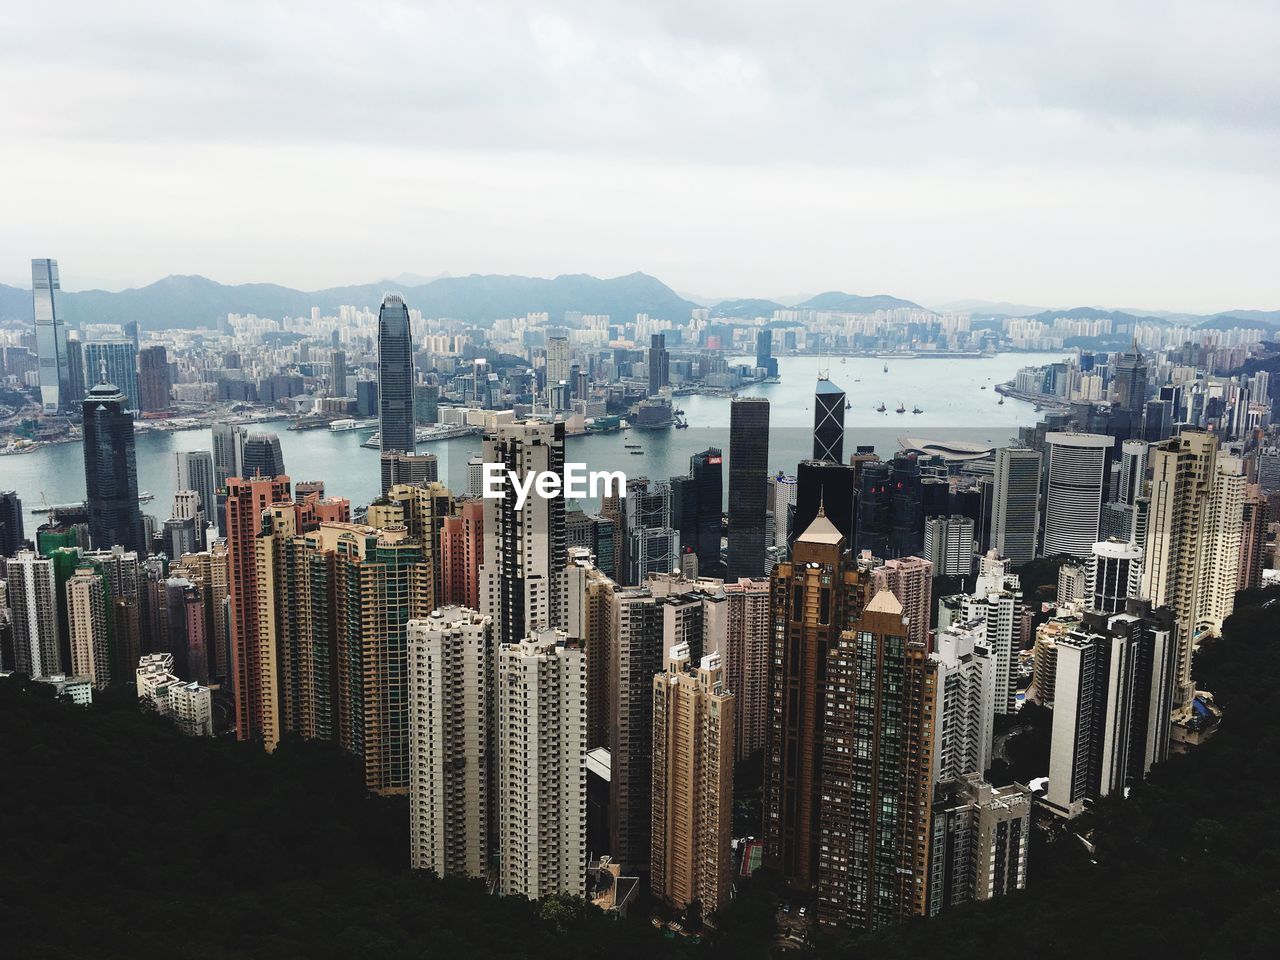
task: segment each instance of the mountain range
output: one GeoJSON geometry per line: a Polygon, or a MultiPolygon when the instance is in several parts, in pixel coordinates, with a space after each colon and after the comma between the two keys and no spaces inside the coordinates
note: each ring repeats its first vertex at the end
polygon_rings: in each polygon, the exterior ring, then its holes
{"type": "MultiPolygon", "coordinates": [[[[112,292],[101,290],[63,291],[60,302],[69,324],[138,322],[142,329],[215,327],[228,313],[253,314],[265,317],[304,316],[315,306],[330,315],[343,305],[376,308],[385,292],[400,293],[413,308],[430,317],[451,318],[482,325],[503,318],[544,311],[556,322],[569,310],[628,319],[638,313],[678,322],[699,306],[654,277],[639,272],[607,279],[581,274],[542,278],[501,275],[442,276],[429,278],[408,274],[370,284],[337,287],[309,292],[267,283],[226,285],[201,276],[169,276],[144,287],[112,292]]],[[[1046,311],[989,301],[964,301],[975,314],[991,317],[1029,315],[1041,320],[1061,316],[1109,316],[1119,322],[1145,321],[1195,323],[1218,327],[1249,323],[1280,330],[1280,311],[1238,310],[1202,315],[1107,311],[1090,307],[1046,311]]],[[[710,307],[712,316],[733,320],[769,316],[778,309],[813,309],[860,312],[899,308],[925,309],[915,302],[883,294],[864,296],[830,290],[789,306],[769,299],[728,299],[710,307]]],[[[31,291],[0,284],[0,320],[32,321],[31,291]]]]}

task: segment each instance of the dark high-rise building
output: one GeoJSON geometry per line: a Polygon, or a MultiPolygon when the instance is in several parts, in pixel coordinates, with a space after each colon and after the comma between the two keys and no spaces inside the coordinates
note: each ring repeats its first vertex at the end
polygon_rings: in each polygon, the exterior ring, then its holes
{"type": "Polygon", "coordinates": [[[420,426],[426,426],[433,425],[439,422],[439,403],[440,385],[432,380],[426,383],[414,387],[414,412],[415,422],[420,426]]]}
{"type": "Polygon", "coordinates": [[[162,344],[141,349],[137,354],[139,395],[140,408],[142,412],[160,412],[170,409],[171,378],[166,350],[162,344]]]}
{"type": "Polygon", "coordinates": [[[381,454],[381,487],[384,497],[393,485],[408,484],[422,486],[438,480],[438,458],[433,454],[418,454],[388,451],[381,454]]]}
{"type": "Polygon", "coordinates": [[[355,393],[356,399],[356,413],[362,417],[378,416],[378,383],[374,380],[357,380],[355,393]]]}
{"type": "Polygon", "coordinates": [[[333,350],[330,354],[329,392],[331,396],[341,397],[346,395],[347,368],[345,351],[341,350],[333,350]]]}
{"type": "Polygon", "coordinates": [[[843,463],[844,422],[846,394],[826,376],[819,376],[815,390],[813,459],[838,463],[843,463]]]}
{"type": "Polygon", "coordinates": [[[921,481],[918,462],[914,456],[900,453],[891,461],[865,463],[862,468],[859,495],[856,545],[858,550],[869,550],[877,557],[892,559],[920,554],[923,548],[924,522],[921,481]]]}
{"type": "Polygon", "coordinates": [[[1117,358],[1115,365],[1115,378],[1117,405],[1120,409],[1133,415],[1135,419],[1141,415],[1147,396],[1148,366],[1135,340],[1130,351],[1126,351],[1117,358]]]}
{"type": "Polygon", "coordinates": [[[285,474],[283,458],[279,437],[274,433],[253,433],[248,435],[243,444],[240,467],[243,479],[251,479],[255,477],[271,478],[285,474]]]}
{"type": "Polygon", "coordinates": [[[415,449],[415,434],[413,410],[413,379],[412,342],[408,309],[402,298],[393,293],[384,297],[379,313],[378,330],[379,370],[378,399],[382,451],[394,450],[412,453],[415,449]]]}
{"type": "Polygon", "coordinates": [[[777,360],[772,356],[772,331],[766,328],[757,332],[756,341],[756,367],[764,369],[767,377],[776,377],[778,372],[777,360]]]}
{"type": "Polygon", "coordinates": [[[82,395],[82,384],[73,384],[70,377],[67,349],[66,326],[59,309],[60,285],[57,261],[52,259],[32,259],[33,303],[42,411],[47,414],[66,412],[82,395]]]}
{"type": "Polygon", "coordinates": [[[777,564],[771,579],[770,704],[764,759],[764,806],[765,864],[779,871],[787,885],[809,891],[817,883],[824,784],[824,726],[827,677],[832,654],[843,632],[859,617],[865,601],[865,581],[845,549],[847,541],[821,511],[794,542],[791,560],[777,564]]]}
{"type": "Polygon", "coordinates": [[[14,555],[24,542],[24,529],[22,504],[15,491],[0,491],[0,557],[9,557],[14,555]]]}
{"type": "MultiPolygon", "coordinates": [[[[138,379],[138,361],[137,350],[133,342],[127,339],[85,340],[81,345],[83,367],[86,378],[98,378],[99,371],[105,364],[107,381],[117,386],[127,399],[127,409],[137,412],[141,409],[138,379]]],[[[86,391],[92,388],[94,382],[88,381],[82,386],[86,391]]]]}
{"type": "Polygon", "coordinates": [[[723,575],[723,564],[721,556],[722,521],[724,489],[723,482],[723,458],[721,450],[713,447],[690,457],[690,475],[695,492],[697,516],[695,538],[687,543],[697,552],[700,575],[716,577],[723,575]]]}
{"type": "Polygon", "coordinates": [[[1145,404],[1142,422],[1141,439],[1148,443],[1157,443],[1169,439],[1172,434],[1172,404],[1169,400],[1161,399],[1151,399],[1145,404]]]}
{"type": "Polygon", "coordinates": [[[731,403],[730,440],[727,578],[735,580],[742,577],[761,577],[764,573],[768,467],[769,401],[762,397],[735,398],[731,403]]]}
{"type": "Polygon", "coordinates": [[[662,387],[668,386],[670,382],[669,371],[669,354],[665,345],[665,334],[651,334],[651,343],[648,353],[649,392],[651,396],[657,394],[662,387]]]}
{"type": "Polygon", "coordinates": [[[817,516],[820,504],[824,513],[850,544],[854,542],[855,535],[856,501],[855,477],[857,472],[853,465],[817,459],[800,461],[797,468],[794,531],[805,531],[817,516]]]}
{"type": "Polygon", "coordinates": [[[109,549],[116,545],[145,554],[146,544],[142,517],[139,509],[133,416],[128,407],[128,399],[115,385],[107,382],[104,366],[100,380],[83,399],[83,446],[87,503],[91,541],[96,549],[109,549]]]}

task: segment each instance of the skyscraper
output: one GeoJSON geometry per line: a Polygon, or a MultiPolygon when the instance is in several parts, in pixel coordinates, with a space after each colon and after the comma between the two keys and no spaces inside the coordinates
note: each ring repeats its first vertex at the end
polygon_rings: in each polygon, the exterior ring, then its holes
{"type": "Polygon", "coordinates": [[[264,477],[269,478],[283,475],[286,471],[279,437],[276,433],[249,433],[245,439],[240,455],[242,478],[264,477]]]}
{"type": "Polygon", "coordinates": [[[564,475],[564,424],[529,421],[501,424],[484,439],[484,461],[502,465],[503,496],[484,498],[484,556],[480,571],[481,611],[493,617],[496,642],[517,644],[533,630],[558,626],[566,621],[566,598],[567,537],[564,497],[543,497],[532,491],[522,509],[516,510],[516,495],[509,478],[513,474],[523,480],[531,473],[564,475]]]}
{"type": "Polygon", "coordinates": [[[980,620],[966,623],[955,622],[937,631],[930,659],[936,672],[937,706],[933,726],[934,733],[932,779],[936,783],[984,772],[990,764],[994,730],[996,673],[994,660],[986,646],[985,626],[980,620]]]}
{"type": "Polygon", "coordinates": [[[665,671],[652,678],[653,717],[652,732],[652,810],[650,884],[653,894],[679,910],[698,900],[705,915],[709,917],[729,901],[733,863],[730,845],[732,831],[735,698],[725,686],[720,654],[703,655],[698,668],[691,668],[689,646],[681,643],[669,650],[665,671]]]}
{"type": "Polygon", "coordinates": [[[767,501],[769,401],[761,396],[732,399],[730,418],[728,541],[726,576],[731,579],[763,576],[765,564],[765,536],[767,501]]]}
{"type": "Polygon", "coordinates": [[[583,895],[586,869],[586,666],[583,651],[561,631],[541,630],[516,643],[501,645],[497,656],[496,741],[499,876],[498,888],[505,895],[521,895],[533,900],[556,894],[583,895]]]}
{"type": "Polygon", "coordinates": [[[693,547],[697,555],[700,575],[714,577],[723,574],[723,563],[721,557],[722,524],[724,491],[723,480],[723,457],[720,449],[713,447],[690,456],[690,471],[696,515],[695,528],[696,540],[686,545],[693,547]]]}
{"type": "Polygon", "coordinates": [[[127,398],[101,374],[100,380],[83,399],[83,449],[90,536],[95,549],[109,549],[116,545],[146,554],[147,548],[142,518],[139,510],[133,414],[129,411],[127,398]]]}
{"type": "Polygon", "coordinates": [[[651,341],[648,353],[648,369],[649,385],[648,392],[650,396],[656,395],[662,387],[668,386],[670,382],[669,371],[669,354],[665,345],[665,334],[657,333],[651,335],[651,341]]]}
{"type": "Polygon", "coordinates": [[[384,496],[392,486],[399,484],[423,485],[438,480],[438,459],[434,454],[426,453],[422,454],[406,453],[392,450],[381,453],[381,468],[382,492],[384,496]]]}
{"type": "Polygon", "coordinates": [[[212,452],[204,450],[178,452],[175,456],[176,476],[176,490],[194,490],[198,496],[199,508],[203,516],[204,524],[216,523],[216,495],[217,483],[212,452]]]}
{"type": "Polygon", "coordinates": [[[1039,528],[1039,507],[1041,456],[1038,451],[1022,448],[999,448],[996,455],[991,542],[994,551],[1016,564],[1035,559],[1039,528]]]}
{"type": "Polygon", "coordinates": [[[756,332],[756,368],[764,370],[767,377],[776,377],[778,373],[777,360],[773,357],[772,346],[772,330],[765,328],[756,332]]]}
{"type": "Polygon", "coordinates": [[[52,561],[32,551],[20,550],[6,564],[8,602],[11,610],[14,633],[14,668],[34,679],[64,672],[61,656],[57,611],[57,594],[52,561]]]}
{"type": "Polygon", "coordinates": [[[0,490],[0,558],[13,556],[24,541],[24,525],[22,504],[15,490],[0,490]]]}
{"type": "Polygon", "coordinates": [[[166,348],[162,345],[154,345],[142,349],[137,353],[139,394],[140,408],[142,412],[161,412],[170,409],[171,380],[166,348]]]}
{"type": "Polygon", "coordinates": [[[1094,544],[1086,568],[1086,581],[1085,600],[1087,609],[1103,613],[1116,613],[1123,612],[1129,599],[1140,597],[1143,565],[1142,558],[1143,552],[1141,547],[1129,541],[1108,540],[1094,544]]]}
{"type": "Polygon", "coordinates": [[[1108,475],[1110,455],[1114,440],[1108,435],[1050,432],[1045,437],[1047,456],[1045,475],[1043,556],[1066,554],[1081,558],[1089,557],[1093,544],[1097,542],[1101,511],[1108,475]]]}
{"type": "Polygon", "coordinates": [[[987,900],[1025,888],[1027,860],[1031,829],[1032,796],[1030,789],[1018,784],[995,787],[981,779],[981,775],[969,775],[940,785],[932,801],[933,818],[930,832],[928,916],[934,916],[943,909],[963,902],[987,900]]]}
{"type": "Polygon", "coordinates": [[[378,400],[381,451],[395,450],[412,453],[415,449],[415,432],[413,412],[413,382],[412,343],[409,312],[402,298],[394,293],[384,296],[379,312],[378,325],[378,359],[379,363],[378,400]]]}
{"type": "Polygon", "coordinates": [[[844,418],[846,394],[824,374],[820,374],[815,388],[814,411],[813,460],[828,461],[839,464],[843,463],[844,418]]]}
{"type": "Polygon", "coordinates": [[[953,515],[931,517],[926,520],[923,550],[923,556],[933,564],[936,576],[967,577],[972,574],[975,551],[975,528],[973,519],[967,516],[953,515]]]}
{"type": "Polygon", "coordinates": [[[410,814],[411,867],[432,870],[439,876],[460,875],[484,878],[489,868],[493,805],[492,754],[494,700],[498,690],[493,681],[492,620],[472,610],[448,606],[407,624],[409,670],[410,814]]]}
{"type": "Polygon", "coordinates": [[[65,412],[81,398],[84,384],[72,384],[68,358],[66,327],[59,308],[60,286],[57,260],[51,259],[32,259],[33,302],[42,412],[46,414],[65,412]]]}
{"type": "Polygon", "coordinates": [[[819,824],[824,803],[824,718],[826,714],[827,676],[831,655],[842,633],[861,613],[867,589],[863,578],[846,554],[844,536],[821,512],[794,543],[790,561],[777,564],[772,575],[769,708],[763,779],[765,860],[790,886],[807,891],[817,882],[820,845],[819,824]]]}
{"type": "Polygon", "coordinates": [[[771,637],[771,596],[770,581],[766,579],[742,579],[724,585],[726,604],[726,646],[724,658],[727,688],[735,694],[735,755],[740,759],[765,748],[768,727],[771,637]]]}
{"type": "Polygon", "coordinates": [[[138,352],[134,343],[127,339],[85,340],[81,345],[83,368],[87,381],[82,387],[86,392],[93,387],[93,381],[99,378],[100,371],[105,365],[107,381],[117,385],[127,399],[126,409],[136,413],[141,410],[138,374],[138,352]]]}
{"type": "Polygon", "coordinates": [[[1147,363],[1140,350],[1135,339],[1131,349],[1117,357],[1115,368],[1115,389],[1118,408],[1132,415],[1134,424],[1139,423],[1147,397],[1148,370],[1147,363]]]}
{"type": "Polygon", "coordinates": [[[347,378],[348,374],[346,360],[346,353],[342,350],[332,350],[330,356],[329,395],[336,397],[347,397],[347,378]]]}
{"type": "MultiPolygon", "coordinates": [[[[799,462],[793,489],[795,504],[793,534],[806,530],[816,516],[820,505],[824,514],[836,527],[851,545],[855,542],[857,493],[856,489],[857,469],[852,465],[830,460],[810,459],[799,462]]],[[[775,531],[778,525],[775,506],[775,531]]]]}
{"type": "Polygon", "coordinates": [[[990,652],[995,664],[995,710],[997,714],[1013,714],[1016,709],[1017,677],[1017,652],[1021,639],[1023,609],[1020,577],[1006,571],[1006,560],[992,560],[976,582],[973,594],[963,597],[960,605],[965,622],[984,622],[986,635],[984,645],[990,652]]]}
{"type": "Polygon", "coordinates": [[[629,585],[642,585],[649,574],[670,572],[678,566],[681,543],[678,531],[672,526],[672,484],[666,480],[648,481],[644,477],[628,484],[627,496],[622,500],[626,567],[619,581],[629,585]]]}

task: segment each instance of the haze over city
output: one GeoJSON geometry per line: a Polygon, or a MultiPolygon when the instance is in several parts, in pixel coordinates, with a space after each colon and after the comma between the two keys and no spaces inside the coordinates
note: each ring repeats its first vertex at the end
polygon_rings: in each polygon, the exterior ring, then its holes
{"type": "Polygon", "coordinates": [[[110,4],[56,2],[0,10],[0,33],[16,40],[55,33],[56,43],[9,43],[0,71],[4,88],[34,92],[0,100],[0,128],[6,131],[0,281],[27,286],[26,262],[34,253],[60,256],[67,290],[137,286],[175,272],[316,289],[410,273],[625,274],[640,269],[697,298],[796,296],[831,289],[900,295],[932,307],[971,297],[1057,307],[1087,305],[1207,312],[1280,306],[1274,259],[1280,243],[1278,8],[1256,3],[981,5],[856,4],[363,4],[110,4]]]}

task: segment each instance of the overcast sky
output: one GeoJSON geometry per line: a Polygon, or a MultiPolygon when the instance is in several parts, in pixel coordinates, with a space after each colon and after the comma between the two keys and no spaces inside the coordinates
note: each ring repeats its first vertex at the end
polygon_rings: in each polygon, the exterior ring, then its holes
{"type": "Polygon", "coordinates": [[[932,305],[969,296],[1062,307],[1080,303],[1167,309],[1280,308],[1280,2],[1224,2],[916,3],[642,0],[569,3],[208,2],[43,2],[0,4],[0,280],[28,286],[31,256],[58,257],[65,288],[140,286],[168,273],[200,273],[225,282],[270,281],[308,289],[370,281],[400,273],[652,273],[682,291],[712,296],[779,296],[833,289],[904,296],[932,305]]]}

